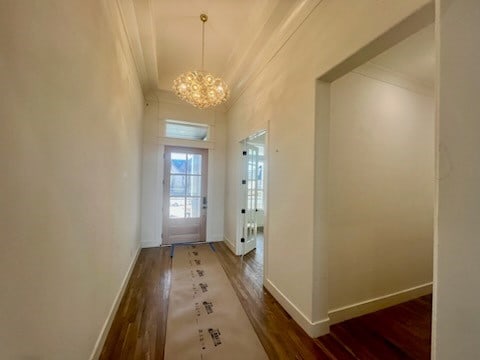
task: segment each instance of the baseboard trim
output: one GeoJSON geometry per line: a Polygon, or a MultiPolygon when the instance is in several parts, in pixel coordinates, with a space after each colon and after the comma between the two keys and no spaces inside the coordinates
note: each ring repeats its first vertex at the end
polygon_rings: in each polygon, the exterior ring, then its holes
{"type": "Polygon", "coordinates": [[[105,321],[99,336],[97,340],[89,360],[95,360],[99,358],[114,318],[126,289],[129,280],[134,267],[136,263],[142,247],[139,247],[125,275],[119,290],[110,309],[109,313],[105,321]]]}
{"type": "Polygon", "coordinates": [[[147,248],[158,247],[162,245],[157,242],[151,241],[147,241],[145,242],[141,242],[141,248],[147,248]]]}
{"type": "Polygon", "coordinates": [[[328,318],[313,322],[308,319],[277,287],[268,279],[265,279],[264,286],[271,294],[281,305],[287,312],[295,321],[310,337],[315,338],[329,333],[329,326],[330,322],[328,318]]]}
{"type": "Polygon", "coordinates": [[[236,250],[234,246],[229,240],[227,237],[224,237],[224,242],[232,253],[235,255],[239,255],[236,252],[236,250]]]}
{"type": "Polygon", "coordinates": [[[375,298],[360,302],[350,305],[331,310],[328,314],[330,319],[330,325],[331,325],[376,311],[392,306],[432,293],[432,282],[424,284],[400,291],[375,298]]]}

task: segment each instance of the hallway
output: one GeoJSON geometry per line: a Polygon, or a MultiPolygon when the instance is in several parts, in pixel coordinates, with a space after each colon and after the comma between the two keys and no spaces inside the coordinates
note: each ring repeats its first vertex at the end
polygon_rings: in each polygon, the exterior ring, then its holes
{"type": "Polygon", "coordinates": [[[237,295],[261,344],[272,359],[425,359],[440,360],[480,360],[480,287],[475,279],[480,275],[480,187],[480,78],[479,63],[480,0],[364,0],[360,1],[286,0],[209,1],[187,0],[107,0],[65,1],[1,0],[0,5],[0,287],[0,360],[163,359],[168,309],[173,275],[167,244],[188,237],[215,244],[233,299],[237,295]],[[265,225],[264,257],[248,236],[248,212],[258,211],[257,227],[265,225]],[[248,141],[264,133],[263,155],[248,156],[248,141]],[[174,147],[184,148],[182,157],[175,166],[168,165],[168,151],[174,147]],[[244,205],[250,191],[264,207],[244,205]],[[357,317],[411,299],[417,300],[362,317],[357,317]],[[207,153],[200,163],[191,149],[207,153]],[[238,255],[248,251],[242,264],[238,255]]]}
{"type": "MultiPolygon", "coordinates": [[[[263,346],[271,359],[430,359],[431,295],[332,326],[331,334],[315,339],[310,338],[283,309],[280,305],[262,286],[262,251],[253,251],[245,256],[243,267],[239,257],[234,256],[224,243],[216,243],[217,254],[263,346]]],[[[142,249],[125,294],[115,318],[100,359],[163,359],[169,290],[171,285],[171,266],[170,249],[167,247],[142,249]]]]}

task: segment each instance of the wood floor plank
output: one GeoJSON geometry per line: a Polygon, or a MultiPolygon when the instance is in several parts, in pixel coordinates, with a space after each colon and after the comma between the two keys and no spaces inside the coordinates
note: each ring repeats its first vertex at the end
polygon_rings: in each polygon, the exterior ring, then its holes
{"type": "Polygon", "coordinates": [[[362,326],[384,339],[407,354],[410,358],[422,360],[430,359],[430,344],[431,338],[429,329],[431,328],[431,305],[428,307],[423,307],[419,300],[416,299],[411,301],[392,307],[370,314],[363,316],[358,319],[362,326]]]}
{"type": "Polygon", "coordinates": [[[263,286],[262,251],[253,251],[246,255],[242,264],[240,258],[231,253],[225,244],[221,243],[216,246],[220,260],[237,294],[253,325],[258,336],[270,358],[275,359],[328,359],[327,355],[294,321],[263,286]]]}
{"type": "MultiPolygon", "coordinates": [[[[271,359],[328,359],[332,360],[393,359],[426,359],[430,357],[431,296],[424,297],[332,326],[330,334],[313,340],[306,334],[263,286],[263,250],[262,246],[246,255],[243,261],[232,253],[224,243],[216,243],[215,247],[220,261],[265,350],[271,359]]],[[[100,359],[105,360],[137,359],[160,360],[164,358],[164,352],[169,293],[171,284],[171,267],[170,248],[161,248],[142,249],[106,340],[100,359]]]]}
{"type": "Polygon", "coordinates": [[[330,334],[328,334],[319,338],[315,340],[317,345],[329,356],[329,359],[340,360],[353,360],[358,359],[352,352],[341,344],[330,334]]]}
{"type": "Polygon", "coordinates": [[[391,360],[400,359],[407,359],[408,356],[391,344],[362,326],[358,321],[352,320],[334,325],[331,329],[331,333],[334,338],[353,353],[360,359],[365,359],[380,360],[387,359],[391,360]]]}
{"type": "Polygon", "coordinates": [[[164,346],[166,329],[166,319],[168,308],[168,296],[170,288],[171,274],[171,260],[168,248],[142,249],[136,263],[126,290],[106,340],[100,359],[163,359],[164,346]]]}

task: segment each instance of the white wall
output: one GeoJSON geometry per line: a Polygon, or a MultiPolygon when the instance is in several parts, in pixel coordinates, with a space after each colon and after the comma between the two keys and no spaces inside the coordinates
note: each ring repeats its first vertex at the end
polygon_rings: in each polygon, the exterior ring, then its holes
{"type": "MultiPolygon", "coordinates": [[[[237,255],[241,255],[244,250],[240,240],[243,233],[243,216],[240,211],[245,207],[246,201],[245,195],[242,190],[241,180],[245,178],[245,168],[244,157],[241,155],[245,148],[244,140],[251,136],[268,129],[268,124],[264,122],[260,122],[249,132],[244,135],[244,137],[237,139],[235,133],[241,123],[227,125],[227,138],[236,140],[228,141],[226,149],[227,154],[226,175],[225,212],[225,230],[224,239],[232,251],[237,255]]],[[[259,216],[259,226],[265,226],[265,210],[256,215],[259,216]]],[[[268,151],[265,145],[268,132],[256,141],[262,141],[265,147],[264,151],[268,151]]],[[[264,172],[265,180],[268,181],[266,174],[264,172]]],[[[268,173],[268,164],[265,162],[266,167],[268,173]]],[[[264,188],[266,189],[267,183],[265,182],[264,188]]],[[[267,188],[265,195],[269,192],[267,188]]],[[[249,251],[246,247],[245,251],[249,251]]],[[[265,154],[263,160],[265,161],[265,154]]]]}
{"type": "Polygon", "coordinates": [[[480,179],[480,104],[479,100],[480,86],[480,75],[478,64],[480,57],[480,48],[477,35],[480,31],[480,8],[477,0],[437,0],[437,39],[439,47],[438,99],[439,158],[440,162],[438,188],[438,210],[435,271],[436,281],[436,290],[434,294],[434,338],[433,351],[436,359],[442,360],[453,359],[480,359],[480,318],[479,314],[480,290],[478,277],[480,273],[480,237],[480,193],[479,189],[480,179]]]}
{"type": "Polygon", "coordinates": [[[267,221],[268,225],[268,234],[265,245],[267,256],[265,267],[266,286],[301,326],[311,335],[317,336],[328,331],[328,302],[326,296],[328,285],[327,277],[328,267],[322,252],[326,239],[314,236],[314,219],[315,89],[315,79],[323,74],[412,13],[429,1],[417,0],[380,2],[373,0],[357,2],[324,0],[310,15],[281,49],[261,71],[230,109],[228,113],[228,129],[227,188],[225,234],[231,241],[235,241],[237,211],[236,184],[238,180],[239,160],[236,155],[237,145],[240,140],[268,125],[268,187],[269,197],[267,221]]]}
{"type": "Polygon", "coordinates": [[[162,183],[164,166],[163,155],[165,145],[172,145],[208,148],[208,193],[207,198],[208,202],[207,213],[207,242],[223,240],[224,218],[225,174],[225,157],[226,127],[225,114],[220,110],[200,110],[177,99],[173,93],[162,91],[148,95],[148,105],[144,115],[143,155],[142,220],[142,247],[152,247],[161,245],[163,187],[162,183]],[[166,119],[178,120],[209,125],[210,129],[209,141],[189,141],[165,138],[164,129],[166,119]]]}
{"type": "Polygon", "coordinates": [[[0,234],[0,359],[85,359],[89,358],[125,276],[139,248],[140,211],[141,123],[144,104],[128,45],[123,35],[115,1],[31,1],[3,0],[0,5],[0,234]]]}
{"type": "Polygon", "coordinates": [[[434,109],[433,95],[424,95],[386,81],[380,76],[376,79],[354,71],[331,84],[331,106],[329,150],[329,259],[329,309],[333,310],[424,285],[430,292],[433,270],[434,109]]]}

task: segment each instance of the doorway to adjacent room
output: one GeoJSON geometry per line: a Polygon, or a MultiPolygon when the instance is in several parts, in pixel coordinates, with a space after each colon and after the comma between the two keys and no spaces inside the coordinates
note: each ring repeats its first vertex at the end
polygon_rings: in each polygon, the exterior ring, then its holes
{"type": "Polygon", "coordinates": [[[266,185],[265,178],[265,146],[266,132],[262,131],[253,135],[242,141],[242,193],[241,197],[242,215],[242,235],[241,254],[244,255],[257,248],[260,256],[263,258],[266,197],[265,196],[266,185]]]}

